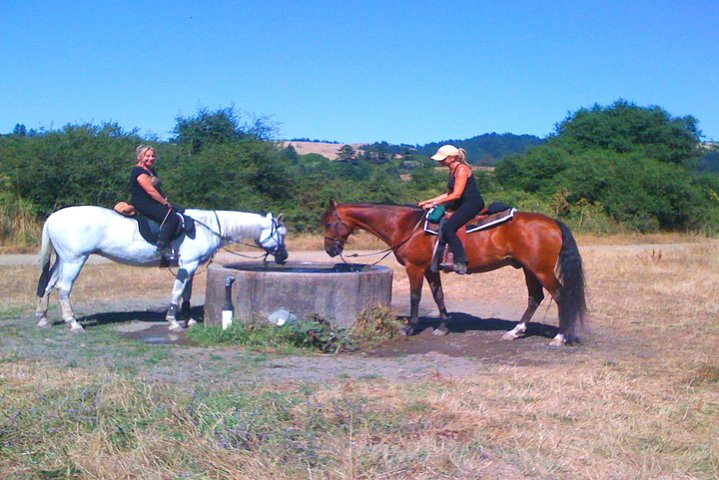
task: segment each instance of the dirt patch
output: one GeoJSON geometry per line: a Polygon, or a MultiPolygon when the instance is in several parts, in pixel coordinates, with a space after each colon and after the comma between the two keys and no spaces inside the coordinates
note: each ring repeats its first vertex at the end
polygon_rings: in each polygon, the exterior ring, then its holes
{"type": "MultiPolygon", "coordinates": [[[[222,381],[337,381],[354,378],[380,378],[392,382],[405,382],[428,376],[455,378],[469,376],[498,365],[522,367],[541,367],[556,362],[569,364],[591,355],[609,359],[620,351],[638,350],[636,339],[633,346],[622,345],[622,338],[609,339],[596,329],[582,345],[560,348],[550,347],[549,343],[556,333],[557,317],[556,305],[546,300],[540,306],[525,337],[511,342],[500,340],[503,333],[514,327],[526,307],[526,289],[521,271],[508,268],[493,272],[462,277],[455,275],[443,275],[446,302],[451,315],[449,335],[437,337],[431,333],[438,322],[438,310],[425,284],[419,311],[424,330],[418,335],[389,342],[367,351],[346,355],[280,355],[274,352],[250,353],[239,347],[200,348],[191,344],[184,334],[170,334],[164,321],[164,307],[171,284],[169,274],[152,269],[140,269],[93,261],[85,267],[73,300],[80,313],[78,320],[86,327],[88,340],[99,332],[97,327],[109,326],[123,337],[135,342],[157,345],[168,357],[166,367],[162,362],[141,366],[141,375],[175,383],[206,380],[209,372],[223,370],[222,381]],[[142,285],[144,299],[131,300],[126,285],[142,285]],[[264,358],[253,362],[251,369],[234,367],[255,357],[264,358]],[[202,368],[175,368],[175,365],[196,365],[202,368]],[[148,276],[148,282],[138,282],[148,276]]],[[[409,314],[409,284],[404,268],[389,256],[380,263],[394,270],[392,309],[403,319],[409,314]]],[[[643,251],[644,246],[602,247],[585,248],[588,260],[599,254],[620,255],[634,258],[643,251]]],[[[205,286],[203,274],[195,282],[194,314],[197,319],[201,317],[205,286]]],[[[333,261],[322,252],[292,252],[295,261],[333,261]]],[[[34,271],[23,290],[31,291],[35,276],[34,271]]],[[[219,255],[217,261],[236,261],[235,257],[219,255]]],[[[24,263],[14,258],[12,264],[24,263]]],[[[59,325],[53,329],[65,330],[59,325]]]]}

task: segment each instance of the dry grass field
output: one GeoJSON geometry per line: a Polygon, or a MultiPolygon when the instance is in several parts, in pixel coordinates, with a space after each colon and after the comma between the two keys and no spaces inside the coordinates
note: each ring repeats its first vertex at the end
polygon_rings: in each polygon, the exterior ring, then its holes
{"type": "MultiPolygon", "coordinates": [[[[137,269],[104,263],[86,265],[72,297],[88,333],[72,336],[61,324],[42,331],[33,327],[35,268],[0,265],[0,478],[164,478],[453,479],[717,479],[719,474],[719,242],[678,236],[606,238],[578,238],[587,280],[590,327],[579,344],[557,349],[541,332],[507,344],[496,327],[512,326],[525,307],[526,294],[521,273],[508,268],[480,275],[443,277],[448,308],[463,325],[443,338],[423,334],[370,351],[338,356],[313,354],[285,356],[271,351],[250,351],[235,347],[203,349],[184,344],[156,345],[129,340],[120,331],[136,322],[158,320],[172,279],[167,271],[137,269]]],[[[382,262],[395,270],[393,304],[399,316],[409,313],[408,284],[401,267],[388,258],[382,262]]],[[[534,319],[546,329],[556,325],[556,307],[545,299],[534,319]]],[[[302,249],[320,249],[316,239],[295,239],[290,245],[291,260],[303,259],[302,249]]],[[[428,323],[437,313],[425,286],[420,310],[428,323]]],[[[197,304],[203,298],[204,276],[198,276],[195,291],[197,304]]],[[[367,240],[359,236],[355,247],[369,249],[367,240]]]]}

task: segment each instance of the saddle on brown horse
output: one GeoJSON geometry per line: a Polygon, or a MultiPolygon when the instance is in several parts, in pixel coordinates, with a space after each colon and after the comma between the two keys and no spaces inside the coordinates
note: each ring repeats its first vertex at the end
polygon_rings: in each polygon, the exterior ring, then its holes
{"type": "MultiPolygon", "coordinates": [[[[516,209],[502,202],[494,202],[487,207],[483,209],[471,220],[465,226],[465,233],[468,234],[493,227],[512,220],[515,213],[516,209]]],[[[430,215],[425,215],[424,230],[428,235],[436,235],[440,240],[441,223],[452,217],[452,212],[448,212],[438,222],[434,222],[429,219],[430,215]]],[[[449,248],[444,248],[442,258],[435,258],[433,262],[437,265],[440,270],[449,272],[453,271],[453,254],[449,248]]],[[[434,246],[433,255],[433,259],[436,255],[440,241],[436,241],[434,246]]]]}

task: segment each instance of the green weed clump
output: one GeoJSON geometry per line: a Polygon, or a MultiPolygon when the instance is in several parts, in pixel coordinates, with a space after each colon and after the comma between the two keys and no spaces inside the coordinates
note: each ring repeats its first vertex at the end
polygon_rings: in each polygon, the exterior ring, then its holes
{"type": "Polygon", "coordinates": [[[204,346],[227,344],[238,345],[260,350],[272,350],[297,353],[303,350],[310,351],[319,351],[325,353],[340,353],[357,350],[347,329],[335,327],[327,320],[317,315],[313,315],[304,321],[292,322],[279,327],[263,319],[246,323],[239,321],[235,322],[224,331],[220,326],[206,326],[202,328],[193,328],[188,334],[190,339],[204,346]]]}
{"type": "Polygon", "coordinates": [[[188,334],[189,338],[202,346],[221,345],[240,345],[253,349],[282,351],[287,352],[312,351],[326,353],[343,353],[355,351],[397,337],[402,325],[389,307],[381,305],[364,310],[350,329],[335,326],[328,320],[318,315],[312,315],[302,321],[291,322],[279,327],[264,319],[245,323],[239,320],[225,330],[218,326],[207,326],[190,330],[188,334]]]}

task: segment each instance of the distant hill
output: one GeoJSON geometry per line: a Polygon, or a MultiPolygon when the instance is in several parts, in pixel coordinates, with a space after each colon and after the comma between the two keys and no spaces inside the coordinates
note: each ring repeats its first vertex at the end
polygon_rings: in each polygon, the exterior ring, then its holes
{"type": "MultiPolygon", "coordinates": [[[[474,165],[493,166],[504,156],[514,154],[520,154],[535,146],[544,144],[547,140],[531,135],[523,135],[489,133],[462,140],[453,139],[429,143],[424,145],[393,145],[385,142],[370,144],[357,143],[349,144],[356,150],[380,150],[389,154],[400,155],[410,151],[429,157],[434,154],[439,147],[445,144],[451,144],[466,150],[468,155],[468,162],[474,165]]],[[[345,144],[332,142],[306,141],[302,139],[283,142],[283,146],[292,145],[300,156],[313,153],[322,155],[331,160],[337,159],[339,150],[345,144]]]]}
{"type": "MultiPolygon", "coordinates": [[[[340,143],[321,142],[311,141],[287,141],[282,142],[284,149],[290,145],[294,148],[298,155],[317,154],[321,155],[330,160],[336,160],[339,156],[338,152],[344,144],[340,143]]],[[[354,148],[356,150],[367,144],[359,143],[354,144],[348,144],[354,148]]]]}
{"type": "Polygon", "coordinates": [[[494,133],[489,133],[462,140],[453,139],[430,143],[418,148],[418,153],[428,156],[433,155],[440,146],[447,144],[451,144],[459,148],[464,148],[467,152],[468,162],[475,165],[482,165],[491,166],[496,164],[502,157],[513,154],[521,154],[533,147],[545,144],[546,140],[533,135],[517,135],[509,133],[500,134],[494,133]]]}

